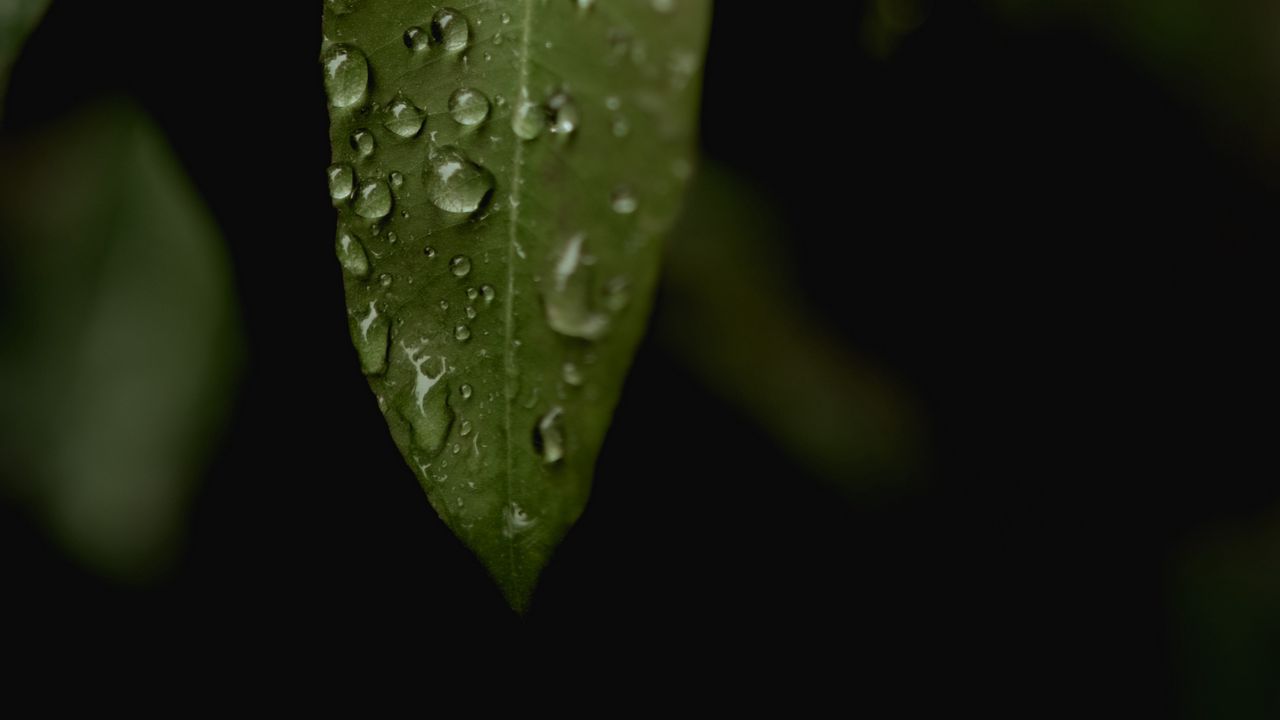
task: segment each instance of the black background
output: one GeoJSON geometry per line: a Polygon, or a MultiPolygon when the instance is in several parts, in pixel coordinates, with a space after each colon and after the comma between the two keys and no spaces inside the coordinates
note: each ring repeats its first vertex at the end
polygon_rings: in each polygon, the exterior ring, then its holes
{"type": "Polygon", "coordinates": [[[176,576],[157,589],[108,587],[65,562],[17,508],[2,507],[5,633],[55,644],[186,661],[218,655],[242,669],[354,669],[381,659],[441,660],[472,677],[515,670],[548,699],[588,681],[627,683],[626,698],[705,688],[802,700],[793,683],[834,692],[855,706],[902,685],[897,702],[1055,707],[1112,696],[1107,708],[1165,715],[1180,701],[1176,619],[1170,606],[1169,564],[1189,532],[1207,522],[1251,518],[1280,497],[1264,442],[1273,437],[1270,338],[1275,330],[1262,243],[1276,236],[1276,196],[1259,161],[1205,128],[1201,113],[1081,31],[1014,33],[965,2],[942,3],[889,61],[872,60],[857,43],[863,4],[772,8],[726,0],[717,5],[705,77],[703,148],[777,201],[808,300],[852,345],[899,372],[926,402],[936,467],[925,490],[907,497],[851,504],[807,475],[746,418],[713,396],[656,341],[642,346],[603,451],[590,507],[549,566],[527,618],[512,615],[479,565],[435,516],[389,438],[349,343],[323,170],[328,161],[325,105],[317,62],[319,20],[286,3],[222,4],[215,8],[57,0],[16,67],[5,121],[9,132],[36,126],[94,97],[130,93],[159,121],[230,242],[248,345],[247,366],[230,425],[196,504],[188,555],[176,576]]]}

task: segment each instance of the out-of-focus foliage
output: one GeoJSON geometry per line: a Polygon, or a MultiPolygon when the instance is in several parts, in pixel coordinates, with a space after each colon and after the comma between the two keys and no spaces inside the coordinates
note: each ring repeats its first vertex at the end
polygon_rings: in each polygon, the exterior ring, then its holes
{"type": "Polygon", "coordinates": [[[890,375],[839,342],[817,313],[806,307],[780,246],[786,236],[768,201],[715,163],[700,168],[682,217],[669,243],[664,279],[670,310],[661,316],[657,330],[675,354],[682,356],[710,387],[750,415],[811,471],[854,494],[877,488],[900,487],[918,477],[926,460],[922,424],[909,394],[890,375]]]}
{"type": "Polygon", "coordinates": [[[24,40],[44,12],[49,0],[0,0],[0,115],[3,115],[3,100],[11,66],[24,40]]]}
{"type": "Polygon", "coordinates": [[[165,567],[178,547],[186,504],[226,410],[239,339],[228,258],[210,217],[156,128],[137,108],[121,103],[87,110],[33,135],[0,141],[0,276],[3,280],[0,361],[0,464],[5,490],[19,495],[66,548],[98,571],[123,580],[144,580],[165,567]]]}

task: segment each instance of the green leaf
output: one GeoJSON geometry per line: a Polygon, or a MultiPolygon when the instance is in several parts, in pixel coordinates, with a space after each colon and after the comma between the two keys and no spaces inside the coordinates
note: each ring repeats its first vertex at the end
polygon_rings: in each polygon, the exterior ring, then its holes
{"type": "Polygon", "coordinates": [[[36,25],[48,4],[48,0],[2,0],[0,4],[0,114],[3,114],[3,100],[11,67],[27,35],[36,25]]]}
{"type": "Polygon", "coordinates": [[[0,265],[5,293],[0,359],[0,464],[6,491],[18,495],[69,552],[103,575],[127,582],[149,581],[168,568],[181,544],[187,505],[227,409],[239,338],[229,262],[211,218],[158,131],[137,108],[123,103],[90,109],[32,135],[0,142],[0,265]]]}
{"type": "Polygon", "coordinates": [[[333,162],[328,178],[338,211],[337,251],[343,268],[353,341],[394,438],[442,519],[483,560],[513,608],[524,610],[539,573],[587,501],[594,464],[635,347],[646,327],[664,234],[675,218],[691,168],[702,57],[710,4],[701,0],[602,2],[494,0],[453,8],[406,0],[334,0],[327,3],[321,59],[330,106],[333,162]]]}

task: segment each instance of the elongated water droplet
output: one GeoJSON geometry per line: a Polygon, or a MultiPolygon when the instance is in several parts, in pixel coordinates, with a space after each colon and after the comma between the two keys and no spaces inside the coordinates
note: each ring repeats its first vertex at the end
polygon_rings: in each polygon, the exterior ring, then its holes
{"type": "Polygon", "coordinates": [[[460,213],[470,213],[476,211],[493,189],[494,181],[492,174],[482,167],[468,160],[462,152],[452,147],[432,148],[424,171],[427,195],[434,205],[447,212],[460,213]]]}
{"type": "Polygon", "coordinates": [[[422,110],[415,105],[404,95],[399,95],[390,102],[385,111],[384,127],[402,138],[411,138],[417,135],[423,127],[425,115],[422,110]]]}
{"type": "Polygon", "coordinates": [[[449,111],[452,118],[460,124],[468,126],[478,125],[486,119],[490,110],[490,104],[488,98],[478,90],[464,87],[457,90],[452,94],[449,100],[449,111]]]}
{"type": "Polygon", "coordinates": [[[349,140],[350,146],[362,157],[368,156],[374,152],[375,146],[375,141],[372,133],[365,129],[358,129],[351,134],[349,140]]]}
{"type": "Polygon", "coordinates": [[[379,312],[374,301],[369,301],[367,313],[354,315],[351,319],[351,331],[363,372],[369,375],[382,375],[386,370],[389,333],[389,322],[385,315],[379,312]]]}
{"type": "Polygon", "coordinates": [[[470,399],[473,391],[470,385],[465,383],[460,386],[459,390],[460,394],[464,400],[470,399]]]}
{"type": "Polygon", "coordinates": [[[341,108],[350,107],[360,102],[364,96],[367,84],[368,72],[367,62],[363,54],[357,49],[349,45],[335,44],[326,49],[322,55],[325,86],[331,105],[341,108]]]}
{"type": "Polygon", "coordinates": [[[386,216],[390,212],[392,201],[390,189],[383,180],[375,180],[367,183],[362,183],[357,193],[357,197],[354,204],[354,209],[357,214],[368,219],[379,219],[386,216]]]}
{"type": "Polygon", "coordinates": [[[460,436],[465,437],[471,433],[472,429],[472,425],[470,421],[464,420],[461,425],[460,430],[460,436]]]}
{"type": "Polygon", "coordinates": [[[351,196],[354,186],[354,172],[350,164],[338,163],[330,166],[327,170],[327,174],[330,194],[333,200],[346,200],[351,196]]]}
{"type": "Polygon", "coordinates": [[[400,412],[410,425],[413,444],[431,455],[438,454],[444,445],[455,417],[455,413],[447,402],[448,394],[447,385],[440,383],[449,369],[445,356],[436,357],[426,354],[426,347],[410,348],[402,344],[401,349],[415,371],[415,376],[412,396],[406,396],[407,403],[400,412]]]}
{"type": "Polygon", "coordinates": [[[576,129],[580,121],[579,111],[575,101],[566,92],[557,92],[548,99],[547,106],[551,115],[550,132],[567,135],[576,129]]]}
{"type": "Polygon", "coordinates": [[[544,290],[544,306],[547,322],[553,330],[567,336],[591,340],[600,338],[608,331],[610,319],[607,314],[595,310],[592,301],[593,295],[591,265],[593,260],[585,248],[585,236],[579,233],[569,239],[556,256],[551,278],[544,290]]]}
{"type": "Polygon", "coordinates": [[[610,199],[610,206],[613,211],[620,214],[631,214],[638,208],[638,201],[630,189],[625,186],[618,186],[612,193],[610,199]]]}
{"type": "Polygon", "coordinates": [[[437,11],[432,18],[431,29],[434,39],[448,51],[453,52],[460,51],[467,46],[469,39],[469,30],[467,20],[463,14],[457,10],[445,7],[437,11]]]}
{"type": "Polygon", "coordinates": [[[463,255],[457,255],[450,262],[450,270],[456,277],[463,278],[467,276],[471,269],[471,262],[469,258],[463,255]]]}
{"type": "Polygon", "coordinates": [[[415,52],[421,52],[426,51],[429,47],[429,33],[424,30],[420,27],[415,26],[407,29],[403,35],[403,41],[406,47],[415,52]]]}
{"type": "Polygon", "coordinates": [[[369,265],[366,252],[361,242],[355,235],[344,229],[340,229],[337,234],[335,246],[336,253],[344,270],[357,278],[365,278],[369,272],[369,265]]]}
{"type": "Polygon", "coordinates": [[[555,464],[565,457],[565,434],[562,408],[557,406],[552,408],[540,418],[534,430],[533,439],[534,450],[541,457],[544,464],[555,464]]]}
{"type": "Polygon", "coordinates": [[[520,101],[515,107],[512,117],[512,131],[520,138],[524,140],[532,140],[539,136],[547,126],[547,115],[545,109],[540,105],[531,101],[526,98],[520,101]]]}
{"type": "Polygon", "coordinates": [[[491,305],[496,297],[496,290],[490,285],[485,284],[480,289],[486,306],[491,305]]]}

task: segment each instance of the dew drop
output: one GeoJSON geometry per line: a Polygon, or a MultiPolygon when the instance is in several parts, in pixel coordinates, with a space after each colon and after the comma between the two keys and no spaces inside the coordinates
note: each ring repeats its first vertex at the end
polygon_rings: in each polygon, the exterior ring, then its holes
{"type": "Polygon", "coordinates": [[[554,94],[547,100],[547,107],[551,115],[550,132],[567,135],[576,129],[580,121],[580,114],[576,103],[571,96],[562,91],[554,94]]]}
{"type": "Polygon", "coordinates": [[[374,151],[375,147],[375,141],[372,133],[365,129],[358,129],[351,134],[349,140],[350,145],[359,155],[363,157],[371,155],[374,151]]]}
{"type": "Polygon", "coordinates": [[[593,8],[596,0],[574,0],[574,3],[579,10],[583,11],[587,11],[593,8]]]}
{"type": "Polygon", "coordinates": [[[390,212],[392,201],[390,190],[385,181],[379,180],[374,181],[360,185],[354,205],[355,212],[362,217],[370,219],[379,219],[386,216],[390,212]]]}
{"type": "Polygon", "coordinates": [[[473,288],[467,288],[466,293],[467,299],[470,301],[474,301],[479,297],[479,292],[476,288],[472,287],[473,288]]]}
{"type": "Polygon", "coordinates": [[[638,205],[637,200],[629,187],[623,186],[618,186],[612,193],[610,199],[610,205],[613,211],[620,214],[631,214],[637,209],[638,205]]]}
{"type": "Polygon", "coordinates": [[[583,377],[581,369],[574,363],[570,361],[563,364],[562,369],[562,377],[564,382],[572,386],[580,386],[583,382],[583,377]]]}
{"type": "Polygon", "coordinates": [[[454,333],[455,339],[466,342],[471,336],[471,332],[468,326],[459,324],[455,328],[454,333]]]}
{"type": "Polygon", "coordinates": [[[335,249],[341,265],[345,271],[358,278],[365,278],[369,272],[369,265],[367,255],[362,243],[356,236],[344,229],[340,229],[337,234],[335,245],[335,249]]]}
{"type": "Polygon", "coordinates": [[[569,238],[557,254],[552,272],[551,281],[544,290],[544,306],[547,322],[554,331],[567,336],[591,340],[600,338],[607,332],[609,325],[609,315],[595,310],[592,302],[593,292],[590,268],[593,260],[585,248],[585,236],[580,233],[569,238]]]}
{"type": "Polygon", "coordinates": [[[389,244],[396,244],[398,241],[398,235],[393,231],[387,231],[386,239],[389,244]]]}
{"type": "Polygon", "coordinates": [[[399,137],[406,138],[412,138],[420,132],[424,123],[425,114],[404,95],[397,95],[389,104],[385,111],[384,126],[399,137]]]}
{"type": "Polygon", "coordinates": [[[469,306],[465,309],[465,313],[468,319],[473,319],[477,316],[477,312],[473,306],[469,306]]]}
{"type": "Polygon", "coordinates": [[[626,278],[622,276],[613,277],[605,286],[604,291],[604,304],[610,311],[618,312],[624,309],[628,304],[630,299],[629,284],[626,278]]]}
{"type": "Polygon", "coordinates": [[[364,55],[357,49],[349,45],[336,44],[331,46],[323,53],[321,58],[324,69],[324,84],[331,105],[341,108],[350,107],[360,102],[365,94],[368,76],[368,66],[364,55]]]}
{"type": "Polygon", "coordinates": [[[429,371],[436,366],[436,358],[425,354],[425,347],[411,349],[402,343],[401,348],[416,373],[412,394],[405,393],[407,403],[401,412],[411,427],[413,444],[434,456],[442,449],[455,417],[454,412],[447,402],[447,387],[432,391],[448,371],[447,359],[442,356],[438,358],[438,371],[433,374],[429,371]]]}
{"type": "Polygon", "coordinates": [[[390,274],[384,273],[379,276],[379,282],[383,288],[389,288],[393,283],[393,278],[390,274]]]}
{"type": "Polygon", "coordinates": [[[370,301],[367,313],[353,315],[351,319],[351,332],[363,372],[368,375],[382,375],[386,370],[389,333],[389,324],[387,318],[377,310],[376,301],[370,301]]]}
{"type": "Polygon", "coordinates": [[[455,91],[450,97],[448,105],[451,117],[460,124],[467,126],[473,126],[482,123],[488,116],[490,109],[489,99],[480,91],[470,88],[463,87],[455,91]]]}
{"type": "Polygon", "coordinates": [[[473,392],[472,387],[468,384],[463,383],[459,388],[460,396],[465,400],[470,399],[473,392]]]}
{"type": "Polygon", "coordinates": [[[336,201],[349,199],[354,188],[354,173],[351,165],[344,163],[330,165],[327,171],[329,189],[332,199],[336,201]]]}
{"type": "Polygon", "coordinates": [[[520,138],[524,140],[532,140],[540,135],[547,125],[547,116],[544,108],[526,98],[517,105],[512,115],[512,131],[520,138]]]}
{"type": "Polygon", "coordinates": [[[392,171],[389,175],[389,180],[392,187],[397,189],[401,188],[404,182],[404,175],[398,171],[392,171]]]}
{"type": "Polygon", "coordinates": [[[429,259],[433,259],[437,253],[435,249],[430,246],[426,246],[423,251],[424,255],[429,259]]]}
{"type": "Polygon", "coordinates": [[[457,213],[470,213],[476,211],[493,190],[494,180],[492,174],[482,167],[468,160],[462,152],[453,147],[431,148],[425,172],[426,193],[431,202],[443,211],[457,213]]]}
{"type": "Polygon", "coordinates": [[[485,285],[481,286],[480,291],[484,299],[486,306],[491,305],[496,297],[496,290],[490,285],[485,285]]]}
{"type": "Polygon", "coordinates": [[[463,255],[457,255],[450,262],[450,270],[457,278],[463,278],[467,276],[471,269],[471,262],[469,258],[463,255]]]}
{"type": "Polygon", "coordinates": [[[562,408],[557,406],[552,408],[540,418],[534,429],[533,438],[534,451],[542,458],[543,463],[548,465],[556,463],[563,459],[565,455],[565,434],[562,408]]]}
{"type": "Polygon", "coordinates": [[[432,18],[431,27],[432,35],[437,42],[450,52],[460,51],[467,46],[469,39],[469,30],[466,18],[459,11],[446,7],[437,11],[432,18]]]}
{"type": "Polygon", "coordinates": [[[429,41],[430,35],[420,27],[415,26],[407,29],[403,35],[403,40],[406,47],[415,52],[421,52],[426,51],[429,47],[429,41]]]}

